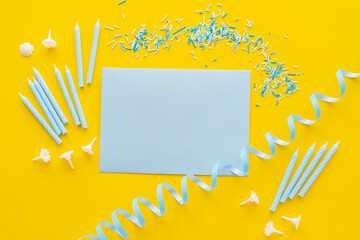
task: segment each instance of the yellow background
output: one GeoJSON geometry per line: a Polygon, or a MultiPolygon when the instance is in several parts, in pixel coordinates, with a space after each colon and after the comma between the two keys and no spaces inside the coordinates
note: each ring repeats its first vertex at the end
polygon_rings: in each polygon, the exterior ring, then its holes
{"type": "MultiPolygon", "coordinates": [[[[80,148],[100,134],[101,67],[163,68],[181,68],[204,69],[204,64],[209,64],[209,69],[252,69],[256,62],[249,62],[249,56],[241,50],[235,53],[223,43],[210,50],[202,51],[196,50],[197,61],[187,52],[193,49],[183,40],[172,44],[170,51],[160,51],[157,56],[135,59],[135,54],[104,46],[117,33],[129,33],[140,24],[160,26],[160,20],[167,14],[169,20],[184,18],[182,24],[191,26],[203,18],[193,11],[201,9],[205,10],[210,1],[168,1],[164,0],[148,1],[130,0],[118,7],[116,0],[102,1],[89,0],[73,1],[4,1],[0,3],[1,36],[0,40],[1,108],[0,226],[2,239],[35,239],[39,240],[76,239],[87,234],[96,234],[95,227],[102,220],[111,221],[110,213],[118,207],[132,212],[131,201],[139,195],[156,202],[156,186],[165,180],[179,190],[181,176],[123,174],[103,174],[98,172],[99,162],[99,140],[94,143],[95,156],[86,155],[80,148]],[[54,74],[53,64],[57,65],[64,76],[64,65],[68,66],[76,79],[76,66],[74,28],[77,20],[81,30],[84,72],[86,76],[94,25],[100,17],[101,29],[93,82],[78,91],[89,127],[85,130],[75,126],[54,74]],[[68,134],[62,137],[63,142],[59,147],[29,112],[21,101],[18,92],[26,96],[36,108],[40,109],[27,84],[26,77],[33,77],[32,66],[40,71],[69,120],[67,126],[68,134]],[[52,158],[49,164],[31,161],[43,147],[49,148],[52,158]],[[26,58],[19,54],[19,45],[25,42],[31,42],[35,48],[33,56],[26,58]],[[58,45],[55,49],[46,49],[40,43],[46,37],[50,28],[58,45]],[[71,170],[67,162],[57,157],[67,150],[76,150],[72,157],[75,170],[71,170]],[[121,27],[113,32],[102,28],[115,24],[121,27]],[[219,59],[214,63],[210,62],[215,57],[219,59]]],[[[346,79],[347,92],[341,101],[331,104],[321,102],[322,115],[319,121],[310,127],[296,124],[297,136],[289,146],[277,148],[277,154],[268,161],[250,155],[250,177],[221,177],[217,188],[211,192],[206,192],[189,183],[189,202],[181,207],[167,192],[165,196],[167,213],[159,218],[143,207],[147,223],[142,230],[123,218],[119,217],[132,239],[263,239],[266,221],[273,220],[276,228],[284,232],[285,236],[272,236],[272,238],[297,239],[354,239],[358,234],[360,209],[359,204],[359,135],[360,79],[352,80],[346,79]],[[339,149],[303,200],[298,197],[279,206],[274,214],[268,210],[293,152],[300,147],[300,159],[313,143],[317,143],[317,149],[328,140],[331,145],[341,139],[339,149]],[[260,198],[260,205],[247,205],[240,208],[239,203],[248,197],[253,188],[260,198]],[[295,217],[302,214],[302,221],[297,232],[292,224],[282,220],[281,216],[295,217]]],[[[275,106],[273,98],[267,97],[262,101],[259,92],[251,91],[250,144],[264,151],[269,151],[264,135],[268,130],[283,139],[290,139],[286,119],[292,112],[313,119],[315,115],[308,97],[315,91],[332,96],[339,96],[339,88],[335,73],[340,67],[353,72],[360,72],[359,19],[360,2],[356,0],[330,1],[305,0],[301,1],[238,1],[222,0],[222,11],[229,11],[224,22],[234,22],[235,17],[240,19],[234,26],[244,26],[247,18],[255,22],[251,32],[270,41],[269,48],[277,52],[277,58],[289,66],[298,65],[305,74],[299,80],[300,91],[275,106]],[[254,107],[257,102],[262,107],[254,107]]],[[[252,71],[252,82],[261,83],[266,75],[252,71]]],[[[104,230],[110,239],[119,239],[112,231],[104,230]]],[[[209,182],[210,177],[202,177],[209,182]]]]}

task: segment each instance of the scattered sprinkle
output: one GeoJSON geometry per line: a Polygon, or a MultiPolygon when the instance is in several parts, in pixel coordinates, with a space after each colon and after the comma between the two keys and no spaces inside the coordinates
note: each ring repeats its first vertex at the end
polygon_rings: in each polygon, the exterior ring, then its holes
{"type": "Polygon", "coordinates": [[[117,4],[120,5],[126,2],[126,0],[124,0],[120,2],[117,4]]]}
{"type": "Polygon", "coordinates": [[[107,46],[114,42],[114,40],[111,41],[105,45],[107,46]]]}
{"type": "Polygon", "coordinates": [[[119,26],[115,25],[113,25],[113,27],[119,29],[119,26]]]}
{"type": "Polygon", "coordinates": [[[259,104],[255,104],[255,106],[260,107],[260,105],[259,104]]]}
{"type": "Polygon", "coordinates": [[[248,20],[247,18],[247,24],[245,25],[249,28],[252,28],[253,24],[253,22],[248,20]]]}
{"type": "Polygon", "coordinates": [[[115,42],[115,43],[112,48],[113,49],[114,49],[118,42],[115,42]]]}
{"type": "Polygon", "coordinates": [[[286,35],[283,36],[287,39],[288,39],[288,36],[286,35]]]}
{"type": "Polygon", "coordinates": [[[167,15],[165,15],[161,21],[162,23],[167,17],[167,15]]]}
{"type": "Polygon", "coordinates": [[[112,30],[113,32],[114,28],[109,27],[105,26],[104,27],[105,29],[112,30]]]}
{"type": "Polygon", "coordinates": [[[222,7],[222,4],[219,4],[218,2],[217,6],[222,7]]]}
{"type": "MultiPolygon", "coordinates": [[[[278,59],[274,58],[277,52],[269,50],[269,42],[265,40],[260,36],[256,36],[250,32],[254,24],[252,20],[246,19],[245,28],[236,27],[220,20],[227,16],[227,12],[222,12],[219,10],[208,14],[203,15],[200,22],[190,26],[181,26],[182,17],[174,21],[179,24],[174,28],[168,19],[166,14],[161,21],[166,25],[149,27],[142,23],[141,28],[135,28],[131,34],[124,33],[127,42],[119,41],[119,44],[123,51],[131,51],[135,53],[137,59],[140,51],[151,52],[155,55],[162,49],[170,50],[171,42],[175,40],[178,42],[183,38],[193,49],[208,50],[213,48],[222,41],[235,53],[240,48],[247,54],[253,54],[256,58],[256,63],[254,58],[249,58],[249,62],[254,62],[254,71],[264,72],[265,78],[260,86],[254,85],[254,92],[258,88],[262,98],[268,95],[273,96],[277,105],[282,98],[291,94],[299,90],[298,85],[297,77],[301,75],[300,73],[288,73],[289,69],[284,62],[279,63],[278,59]]],[[[195,51],[189,51],[189,52],[196,61],[195,51]]],[[[116,38],[122,36],[122,33],[113,37],[116,38]]],[[[196,10],[197,13],[204,12],[201,10],[196,10]]],[[[216,57],[213,62],[217,61],[216,57]]],[[[211,7],[211,3],[207,9],[211,7]]],[[[235,21],[239,21],[237,17],[235,21]]],[[[207,63],[204,67],[208,67],[207,63]]]]}

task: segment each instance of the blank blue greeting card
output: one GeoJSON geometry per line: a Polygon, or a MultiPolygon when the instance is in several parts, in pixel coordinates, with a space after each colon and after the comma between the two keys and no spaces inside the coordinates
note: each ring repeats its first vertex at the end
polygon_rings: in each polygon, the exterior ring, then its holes
{"type": "MultiPolygon", "coordinates": [[[[240,168],[240,148],[249,143],[250,71],[226,70],[202,70],[103,68],[102,77],[100,157],[100,172],[138,173],[161,174],[191,174],[210,175],[213,164],[222,160],[231,163],[240,168]]],[[[221,175],[229,175],[226,171],[221,175]]]]}

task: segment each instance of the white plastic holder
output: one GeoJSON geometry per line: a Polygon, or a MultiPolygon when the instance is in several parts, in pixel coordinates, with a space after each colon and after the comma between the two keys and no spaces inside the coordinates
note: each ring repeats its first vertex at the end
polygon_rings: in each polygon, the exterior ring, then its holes
{"type": "Polygon", "coordinates": [[[32,159],[34,161],[40,159],[42,159],[45,163],[46,161],[46,163],[50,161],[51,158],[50,153],[47,149],[43,148],[42,148],[40,152],[40,156],[37,157],[32,159]]]}
{"type": "Polygon", "coordinates": [[[92,150],[92,146],[95,141],[97,138],[96,136],[89,145],[85,146],[81,146],[82,150],[89,154],[93,155],[94,154],[92,150]]]}
{"type": "Polygon", "coordinates": [[[72,169],[74,169],[71,159],[71,155],[74,151],[71,150],[71,151],[66,152],[61,155],[60,154],[60,158],[62,158],[66,159],[69,163],[72,169]]]}
{"type": "Polygon", "coordinates": [[[244,205],[245,203],[252,202],[256,202],[254,203],[259,204],[259,200],[255,192],[251,190],[251,195],[248,199],[241,203],[240,204],[240,205],[244,205]]]}
{"type": "Polygon", "coordinates": [[[51,37],[51,30],[49,30],[49,33],[48,38],[42,41],[42,45],[43,45],[48,48],[53,48],[57,45],[56,42],[57,41],[54,41],[51,37]]]}
{"type": "Polygon", "coordinates": [[[273,225],[273,223],[274,222],[270,221],[266,224],[265,233],[266,234],[264,235],[269,236],[273,233],[283,234],[283,232],[281,232],[275,229],[273,225]]]}
{"type": "Polygon", "coordinates": [[[298,229],[298,227],[300,223],[300,221],[301,215],[300,215],[296,218],[290,218],[283,216],[282,217],[282,218],[291,222],[294,224],[296,229],[298,229]]]}

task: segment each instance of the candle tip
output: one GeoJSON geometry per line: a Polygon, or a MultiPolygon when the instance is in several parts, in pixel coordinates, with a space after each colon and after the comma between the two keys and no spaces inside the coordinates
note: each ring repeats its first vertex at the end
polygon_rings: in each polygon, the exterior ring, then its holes
{"type": "Polygon", "coordinates": [[[31,80],[28,78],[27,77],[29,85],[33,84],[31,80]]]}
{"type": "Polygon", "coordinates": [[[20,97],[23,98],[23,95],[19,92],[20,97]]]}
{"type": "Polygon", "coordinates": [[[39,73],[33,66],[33,70],[35,74],[39,74],[39,73]]]}
{"type": "Polygon", "coordinates": [[[75,29],[76,29],[80,28],[78,27],[78,23],[76,21],[76,25],[75,29]]]}
{"type": "Polygon", "coordinates": [[[99,25],[99,19],[98,19],[96,24],[99,25]]]}

